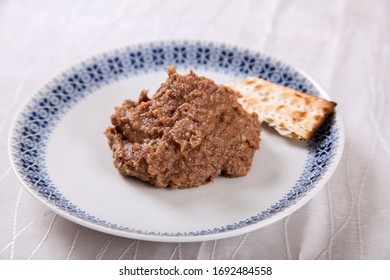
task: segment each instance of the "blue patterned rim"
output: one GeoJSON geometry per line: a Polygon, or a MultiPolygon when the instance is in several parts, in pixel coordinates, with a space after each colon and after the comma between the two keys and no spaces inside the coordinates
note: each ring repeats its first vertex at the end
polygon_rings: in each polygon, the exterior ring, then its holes
{"type": "Polygon", "coordinates": [[[152,43],[128,47],[103,54],[92,58],[63,73],[58,77],[50,82],[35,95],[22,110],[15,121],[10,141],[12,161],[18,175],[25,185],[34,193],[48,202],[56,208],[84,221],[112,229],[135,234],[157,236],[201,236],[231,231],[251,225],[269,218],[293,205],[312,190],[324,176],[337,157],[340,140],[340,125],[333,116],[327,119],[308,144],[308,153],[305,166],[296,183],[284,197],[266,210],[244,220],[221,227],[190,232],[162,232],[146,231],[125,227],[108,222],[85,212],[62,195],[54,185],[47,171],[45,159],[47,145],[49,136],[64,115],[81,100],[98,89],[121,79],[151,72],[164,71],[168,66],[173,64],[178,67],[209,70],[225,73],[236,77],[251,76],[257,76],[276,83],[315,95],[320,95],[318,88],[304,75],[288,66],[274,59],[256,52],[220,44],[197,42],[184,42],[170,41],[171,42],[152,43]]]}

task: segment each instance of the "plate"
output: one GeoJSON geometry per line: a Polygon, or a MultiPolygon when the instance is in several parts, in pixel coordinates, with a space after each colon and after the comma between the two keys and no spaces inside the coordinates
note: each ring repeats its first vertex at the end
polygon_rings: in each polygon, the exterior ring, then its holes
{"type": "Polygon", "coordinates": [[[340,159],[344,144],[343,126],[337,113],[328,118],[311,140],[307,142],[291,141],[280,136],[265,127],[262,134],[261,150],[256,153],[251,171],[244,177],[231,179],[219,177],[213,182],[196,188],[180,190],[155,188],[134,178],[123,178],[112,164],[112,155],[103,132],[110,124],[110,116],[114,111],[114,107],[127,98],[136,99],[142,89],[149,89],[152,94],[166,78],[165,69],[170,65],[175,65],[179,73],[185,73],[191,69],[220,83],[231,82],[247,76],[257,76],[299,90],[323,97],[328,98],[323,89],[304,73],[261,53],[228,45],[207,42],[168,41],[135,45],[96,55],[68,69],[55,77],[34,94],[17,115],[10,133],[9,150],[13,167],[22,184],[37,198],[53,211],[66,218],[81,225],[103,232],[119,236],[144,240],[171,242],[188,242],[210,240],[235,236],[255,230],[270,224],[296,211],[316,194],[331,176],[340,159]]]}

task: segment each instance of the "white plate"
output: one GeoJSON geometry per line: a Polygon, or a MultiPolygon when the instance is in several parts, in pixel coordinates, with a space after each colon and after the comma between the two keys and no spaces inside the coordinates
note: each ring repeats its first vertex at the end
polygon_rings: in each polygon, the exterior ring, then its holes
{"type": "Polygon", "coordinates": [[[262,132],[261,150],[256,153],[252,169],[247,176],[233,179],[218,177],[214,182],[194,189],[176,190],[155,188],[134,178],[123,178],[112,165],[112,155],[103,132],[110,123],[110,116],[117,105],[127,98],[137,99],[139,92],[146,88],[153,93],[166,78],[165,68],[173,63],[182,74],[193,68],[196,73],[209,77],[220,83],[235,81],[245,76],[255,75],[300,90],[324,97],[328,97],[312,79],[279,61],[259,53],[214,43],[169,41],[128,47],[93,57],[55,77],[32,97],[17,116],[10,134],[10,154],[12,163],[17,175],[25,187],[44,204],[63,217],[90,228],[115,235],[146,240],[174,242],[199,241],[230,237],[261,228],[292,213],[313,197],[329,178],[338,164],[344,144],[344,134],[341,122],[337,114],[329,118],[309,142],[299,142],[286,139],[267,129],[262,132]]]}

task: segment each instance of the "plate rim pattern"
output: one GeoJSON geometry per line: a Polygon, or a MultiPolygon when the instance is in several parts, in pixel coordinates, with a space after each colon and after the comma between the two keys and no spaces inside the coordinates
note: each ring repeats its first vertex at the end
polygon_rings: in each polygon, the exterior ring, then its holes
{"type": "Polygon", "coordinates": [[[90,227],[106,228],[121,232],[123,237],[127,235],[141,239],[146,236],[163,237],[191,237],[206,236],[235,231],[258,223],[280,214],[284,212],[288,214],[286,210],[309,194],[313,189],[322,187],[320,183],[330,171],[333,172],[341,156],[344,140],[343,128],[340,120],[333,115],[328,118],[311,140],[307,143],[308,153],[303,171],[295,184],[285,196],[258,214],[225,226],[186,232],[164,232],[148,231],[121,226],[99,218],[81,209],[63,196],[53,183],[46,169],[45,153],[50,134],[63,117],[67,113],[79,102],[98,89],[125,78],[165,70],[171,63],[178,67],[216,71],[234,76],[238,78],[250,75],[259,77],[318,96],[327,97],[324,91],[307,75],[276,59],[259,52],[218,43],[209,42],[172,40],[134,45],[106,52],[87,59],[63,72],[46,84],[37,92],[32,97],[20,111],[11,127],[9,139],[9,151],[12,165],[18,177],[29,191],[48,204],[60,214],[71,215],[74,222],[91,224],[90,227]]]}

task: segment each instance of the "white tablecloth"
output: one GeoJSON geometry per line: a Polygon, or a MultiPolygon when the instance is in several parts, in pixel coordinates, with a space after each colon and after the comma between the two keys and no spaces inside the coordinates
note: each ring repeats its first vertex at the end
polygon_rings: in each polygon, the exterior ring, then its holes
{"type": "Polygon", "coordinates": [[[306,0],[178,1],[142,1],[84,1],[80,0],[54,1],[2,0],[0,4],[0,211],[0,259],[390,259],[390,112],[390,0],[306,0]],[[166,39],[184,39],[222,42],[267,53],[303,70],[319,82],[338,104],[338,112],[344,121],[346,132],[346,143],[344,153],[338,168],[326,185],[309,203],[285,219],[251,233],[228,239],[195,243],[161,243],[131,240],[97,232],[75,224],[49,211],[23,188],[13,171],[8,158],[7,137],[11,122],[20,106],[34,90],[65,68],[94,54],[131,44],[166,39]]]}

